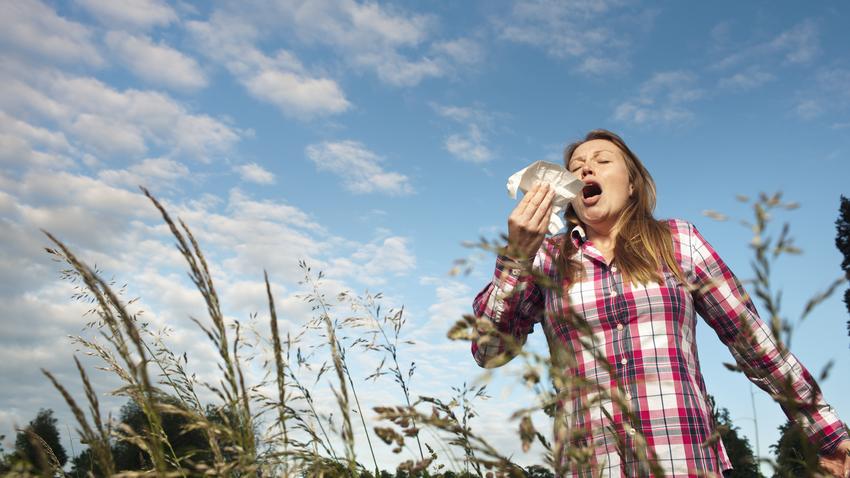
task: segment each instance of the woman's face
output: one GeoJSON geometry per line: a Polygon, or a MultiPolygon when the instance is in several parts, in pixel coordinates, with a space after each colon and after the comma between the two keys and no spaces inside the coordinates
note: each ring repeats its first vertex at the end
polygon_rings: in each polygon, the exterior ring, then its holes
{"type": "Polygon", "coordinates": [[[602,139],[594,139],[586,142],[577,147],[573,153],[568,164],[568,170],[585,183],[584,189],[571,203],[581,222],[595,229],[611,229],[630,200],[633,190],[623,152],[613,143],[602,139]]]}

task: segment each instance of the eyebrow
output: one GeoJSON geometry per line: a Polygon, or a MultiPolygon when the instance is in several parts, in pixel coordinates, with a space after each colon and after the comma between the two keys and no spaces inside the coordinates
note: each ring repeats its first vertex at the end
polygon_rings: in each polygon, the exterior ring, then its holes
{"type": "MultiPolygon", "coordinates": [[[[601,153],[605,153],[614,154],[613,152],[605,150],[599,150],[594,153],[591,157],[591,159],[596,157],[600,155],[601,153]]],[[[573,161],[585,161],[585,157],[574,157],[569,160],[568,164],[573,161]]]]}

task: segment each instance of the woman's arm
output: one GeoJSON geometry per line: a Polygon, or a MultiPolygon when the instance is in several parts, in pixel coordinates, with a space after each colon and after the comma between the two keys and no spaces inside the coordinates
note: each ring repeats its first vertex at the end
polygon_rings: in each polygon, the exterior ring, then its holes
{"type": "Polygon", "coordinates": [[[678,234],[682,241],[682,256],[689,255],[691,262],[690,270],[684,270],[696,287],[693,294],[697,311],[715,331],[721,340],[730,350],[739,366],[749,379],[776,399],[788,417],[799,424],[812,442],[818,446],[822,455],[829,456],[846,447],[847,431],[835,412],[824,400],[819,386],[806,368],[773,335],[769,327],[762,321],[742,285],[714,250],[704,239],[693,225],[681,221],[670,226],[679,229],[678,234]]]}
{"type": "Polygon", "coordinates": [[[501,366],[511,360],[521,346],[525,343],[527,335],[532,332],[534,324],[541,319],[544,308],[544,299],[542,291],[534,282],[530,270],[532,266],[531,262],[519,263],[504,256],[498,256],[494,279],[478,294],[473,303],[473,308],[476,318],[490,322],[497,333],[485,333],[484,327],[479,327],[480,336],[472,342],[472,355],[480,366],[489,368],[501,366]]]}
{"type": "Polygon", "coordinates": [[[474,300],[473,307],[476,318],[492,325],[496,333],[486,333],[487,327],[479,327],[480,337],[472,342],[472,353],[477,363],[483,367],[497,367],[510,360],[524,343],[527,335],[532,331],[534,323],[540,319],[544,305],[542,291],[535,285],[531,271],[533,258],[537,255],[544,240],[552,210],[552,200],[554,193],[548,185],[538,183],[526,194],[509,216],[508,223],[508,243],[507,254],[516,259],[503,255],[498,257],[494,278],[474,300]]]}

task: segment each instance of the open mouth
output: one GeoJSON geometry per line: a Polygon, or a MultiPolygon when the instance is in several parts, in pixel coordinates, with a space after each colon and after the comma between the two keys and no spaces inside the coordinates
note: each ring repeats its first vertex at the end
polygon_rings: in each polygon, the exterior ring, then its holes
{"type": "Polygon", "coordinates": [[[582,189],[583,199],[590,199],[595,197],[601,195],[602,191],[600,186],[596,183],[590,182],[582,189]]]}

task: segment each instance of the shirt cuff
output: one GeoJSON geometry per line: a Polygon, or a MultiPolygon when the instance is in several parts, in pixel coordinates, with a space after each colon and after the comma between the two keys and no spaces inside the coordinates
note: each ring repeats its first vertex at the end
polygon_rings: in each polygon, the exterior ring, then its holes
{"type": "Polygon", "coordinates": [[[495,277],[498,283],[507,282],[510,286],[514,286],[519,282],[525,281],[532,278],[531,270],[533,265],[533,258],[531,258],[519,261],[503,255],[498,255],[496,263],[495,277]]]}

